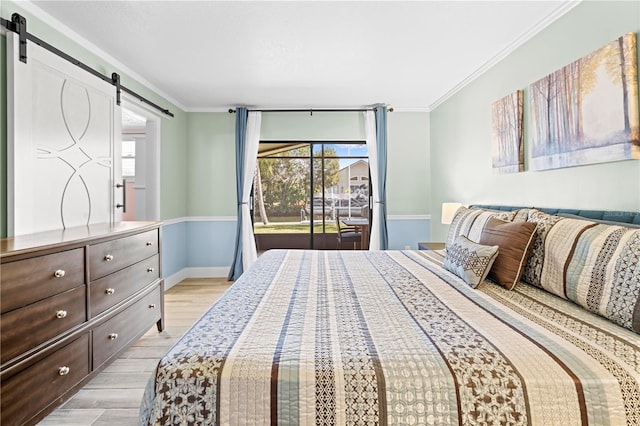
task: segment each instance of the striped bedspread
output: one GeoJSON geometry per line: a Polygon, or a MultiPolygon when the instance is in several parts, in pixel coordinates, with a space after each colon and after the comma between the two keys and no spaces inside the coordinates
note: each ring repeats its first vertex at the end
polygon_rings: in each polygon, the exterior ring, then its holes
{"type": "Polygon", "coordinates": [[[513,292],[486,281],[474,290],[441,267],[442,255],[432,251],[274,251],[266,252],[162,358],[147,387],[141,409],[141,424],[166,425],[170,424],[413,425],[501,424],[506,425],[640,425],[640,336],[609,321],[533,286],[519,284],[513,292]]]}

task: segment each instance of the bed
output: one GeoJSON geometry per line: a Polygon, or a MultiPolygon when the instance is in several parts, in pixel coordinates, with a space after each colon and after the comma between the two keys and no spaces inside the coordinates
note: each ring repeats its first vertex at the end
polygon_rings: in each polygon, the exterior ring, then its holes
{"type": "MultiPolygon", "coordinates": [[[[271,250],[262,255],[162,358],[147,387],[141,406],[141,424],[227,424],[422,425],[429,424],[640,425],[640,336],[633,329],[535,285],[519,284],[511,290],[483,278],[475,288],[443,266],[447,260],[445,251],[333,251],[271,250]]],[[[640,269],[625,251],[627,274],[637,291],[640,269]]],[[[609,225],[589,225],[577,238],[603,230],[609,225]]],[[[634,235],[640,232],[629,228],[624,235],[634,235]]],[[[583,246],[576,242],[571,257],[583,246]]],[[[468,225],[465,233],[474,234],[468,225]]]]}

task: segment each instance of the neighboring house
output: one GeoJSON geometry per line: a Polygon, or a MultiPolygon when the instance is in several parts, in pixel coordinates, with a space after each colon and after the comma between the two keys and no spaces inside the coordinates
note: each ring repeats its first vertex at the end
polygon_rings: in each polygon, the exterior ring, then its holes
{"type": "Polygon", "coordinates": [[[366,196],[368,196],[369,179],[369,165],[367,161],[361,160],[357,160],[357,161],[339,170],[339,181],[335,189],[337,194],[357,194],[361,193],[366,196]]]}
{"type": "Polygon", "coordinates": [[[334,208],[335,213],[342,217],[364,216],[368,216],[369,200],[369,165],[367,161],[363,160],[358,160],[340,169],[339,174],[339,180],[336,186],[329,188],[329,192],[336,195],[336,204],[334,208]]]}

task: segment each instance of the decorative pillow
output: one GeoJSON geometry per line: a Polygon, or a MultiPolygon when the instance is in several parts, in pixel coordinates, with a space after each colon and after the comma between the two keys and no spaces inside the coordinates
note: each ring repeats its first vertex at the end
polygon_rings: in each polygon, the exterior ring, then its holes
{"type": "Polygon", "coordinates": [[[545,256],[545,242],[548,232],[555,224],[563,219],[557,216],[551,215],[536,209],[530,209],[527,221],[537,225],[533,247],[522,277],[522,281],[538,287],[542,287],[541,282],[542,269],[545,256]]]}
{"type": "Polygon", "coordinates": [[[566,266],[564,285],[567,298],[588,310],[609,319],[622,326],[640,333],[640,230],[627,227],[599,224],[587,228],[577,237],[572,255],[566,266]]]}
{"type": "Polygon", "coordinates": [[[507,221],[511,221],[516,215],[517,211],[505,212],[474,208],[470,209],[465,207],[460,207],[456,212],[450,226],[446,244],[447,248],[454,242],[457,236],[464,235],[470,240],[477,243],[479,239],[485,224],[489,218],[494,217],[507,221]]]}
{"type": "Polygon", "coordinates": [[[477,287],[486,277],[498,254],[498,246],[486,246],[475,243],[471,241],[464,236],[460,235],[455,240],[447,249],[443,267],[461,278],[473,288],[477,287]]]}
{"type": "Polygon", "coordinates": [[[508,222],[494,218],[490,218],[487,222],[480,238],[480,244],[485,245],[495,245],[499,246],[499,253],[489,273],[488,278],[496,282],[511,291],[520,280],[532,248],[535,236],[536,224],[529,222],[508,222]]]}
{"type": "Polygon", "coordinates": [[[542,288],[556,295],[569,300],[624,327],[640,333],[640,230],[624,226],[601,224],[589,220],[577,219],[555,216],[538,211],[531,211],[528,220],[537,224],[537,229],[533,252],[528,262],[522,280],[542,288]]]}

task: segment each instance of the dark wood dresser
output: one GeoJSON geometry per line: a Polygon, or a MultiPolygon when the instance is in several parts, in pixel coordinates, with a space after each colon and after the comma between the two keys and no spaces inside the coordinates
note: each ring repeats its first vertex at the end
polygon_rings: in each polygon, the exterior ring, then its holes
{"type": "Polygon", "coordinates": [[[66,400],[155,324],[160,332],[164,326],[164,286],[160,269],[161,241],[160,224],[155,222],[123,222],[113,225],[94,225],[22,236],[0,240],[0,425],[34,424],[66,400]]]}

